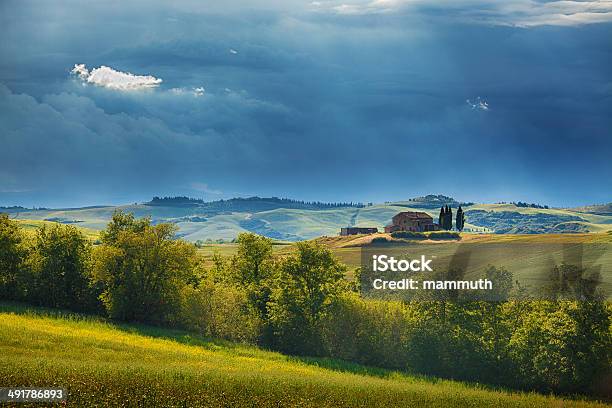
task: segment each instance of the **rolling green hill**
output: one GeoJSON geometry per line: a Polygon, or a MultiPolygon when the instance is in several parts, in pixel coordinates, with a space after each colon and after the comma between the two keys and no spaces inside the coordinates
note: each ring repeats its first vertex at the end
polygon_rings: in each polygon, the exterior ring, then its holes
{"type": "Polygon", "coordinates": [[[295,241],[323,236],[333,236],[338,234],[341,227],[350,226],[373,226],[382,229],[397,212],[411,210],[428,212],[436,221],[440,205],[463,206],[467,216],[466,231],[482,233],[513,233],[517,234],[603,232],[612,230],[612,215],[608,213],[605,206],[584,207],[579,209],[532,208],[513,204],[483,204],[461,203],[449,197],[432,195],[404,201],[370,205],[343,203],[331,204],[302,202],[293,200],[257,197],[207,202],[196,200],[157,199],[147,203],[121,206],[105,206],[65,209],[41,209],[5,208],[0,210],[10,213],[11,217],[24,220],[49,221],[68,223],[93,230],[103,229],[114,211],[121,210],[132,212],[138,217],[149,216],[155,222],[173,222],[179,227],[179,236],[193,242],[200,240],[231,240],[241,232],[249,231],[284,241],[295,241]]]}
{"type": "Polygon", "coordinates": [[[3,386],[62,387],[68,390],[68,406],[189,406],[240,407],[244,406],[273,407],[293,406],[308,407],[407,407],[533,407],[537,406],[564,407],[605,407],[604,403],[566,399],[536,394],[487,389],[481,386],[450,381],[419,378],[402,373],[370,368],[333,360],[290,357],[249,346],[209,340],[185,332],[140,326],[111,324],[97,318],[70,315],[0,303],[0,376],[3,386]]]}

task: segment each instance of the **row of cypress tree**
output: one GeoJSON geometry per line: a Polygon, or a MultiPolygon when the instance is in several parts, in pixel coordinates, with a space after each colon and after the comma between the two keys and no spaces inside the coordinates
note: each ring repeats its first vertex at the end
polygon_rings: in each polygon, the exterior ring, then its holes
{"type": "MultiPolygon", "coordinates": [[[[447,230],[452,230],[452,215],[453,217],[452,209],[448,205],[441,207],[439,218],[439,224],[442,229],[447,230]]],[[[465,223],[465,214],[460,206],[458,207],[455,223],[457,231],[462,231],[464,227],[465,223]]]]}

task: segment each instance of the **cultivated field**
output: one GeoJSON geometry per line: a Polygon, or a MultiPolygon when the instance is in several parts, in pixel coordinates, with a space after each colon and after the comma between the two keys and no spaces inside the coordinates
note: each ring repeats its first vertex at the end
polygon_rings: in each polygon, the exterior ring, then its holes
{"type": "Polygon", "coordinates": [[[300,359],[237,344],[207,340],[184,332],[137,326],[110,324],[97,319],[0,303],[0,376],[3,386],[65,387],[69,393],[68,406],[240,406],[363,407],[485,407],[584,407],[609,406],[604,403],[490,389],[470,384],[413,377],[406,374],[329,360],[300,359]]]}

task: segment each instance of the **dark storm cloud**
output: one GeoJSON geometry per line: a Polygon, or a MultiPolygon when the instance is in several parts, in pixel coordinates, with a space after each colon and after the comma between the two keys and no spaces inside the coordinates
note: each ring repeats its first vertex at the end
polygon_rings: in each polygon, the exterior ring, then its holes
{"type": "Polygon", "coordinates": [[[474,8],[460,2],[446,8],[421,1],[410,2],[372,2],[369,8],[386,4],[393,12],[338,13],[335,4],[324,2],[325,8],[302,3],[270,2],[246,11],[235,5],[187,3],[175,6],[152,3],[117,4],[64,2],[51,8],[43,3],[5,2],[0,6],[3,40],[0,50],[0,204],[72,205],[144,199],[153,194],[225,195],[247,194],[282,195],[311,199],[380,201],[433,192],[452,194],[467,200],[538,200],[558,204],[609,201],[611,196],[595,179],[612,177],[610,128],[612,123],[611,24],[573,24],[570,28],[554,22],[554,7],[536,7],[530,15],[519,0],[504,5],[474,8]],[[84,83],[69,72],[79,62],[91,69],[104,65],[119,71],[162,78],[159,88],[140,91],[122,91],[84,83]],[[465,102],[480,97],[488,103],[489,110],[473,109],[465,102]],[[484,25],[474,9],[490,17],[484,25]],[[508,27],[529,20],[528,28],[508,27]]]}

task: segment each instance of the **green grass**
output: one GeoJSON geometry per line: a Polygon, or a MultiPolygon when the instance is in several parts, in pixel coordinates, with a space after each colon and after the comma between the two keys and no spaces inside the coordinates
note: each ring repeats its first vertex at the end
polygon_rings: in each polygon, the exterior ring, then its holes
{"type": "MultiPolygon", "coordinates": [[[[15,219],[16,222],[25,230],[27,234],[34,234],[36,230],[43,226],[52,226],[58,223],[51,221],[37,220],[19,219],[15,219]]],[[[83,227],[78,224],[69,224],[77,228],[89,239],[93,241],[99,238],[99,231],[88,228],[83,227]]]]}
{"type": "MultiPolygon", "coordinates": [[[[228,258],[236,254],[238,249],[238,244],[232,243],[224,243],[222,244],[206,244],[202,247],[197,249],[197,254],[204,260],[204,264],[208,267],[212,266],[213,262],[212,261],[215,254],[217,254],[225,258],[228,258]]],[[[278,243],[273,244],[273,252],[277,255],[285,255],[294,252],[296,248],[294,244],[278,243]]]]}
{"type": "Polygon", "coordinates": [[[185,332],[140,326],[111,324],[99,319],[72,315],[8,304],[0,304],[0,386],[65,387],[69,392],[68,406],[215,406],[239,407],[243,406],[360,407],[479,407],[483,406],[500,407],[584,407],[607,406],[602,403],[558,398],[531,393],[514,393],[451,381],[439,381],[415,377],[400,373],[329,360],[294,358],[248,346],[204,339],[185,332]]]}

